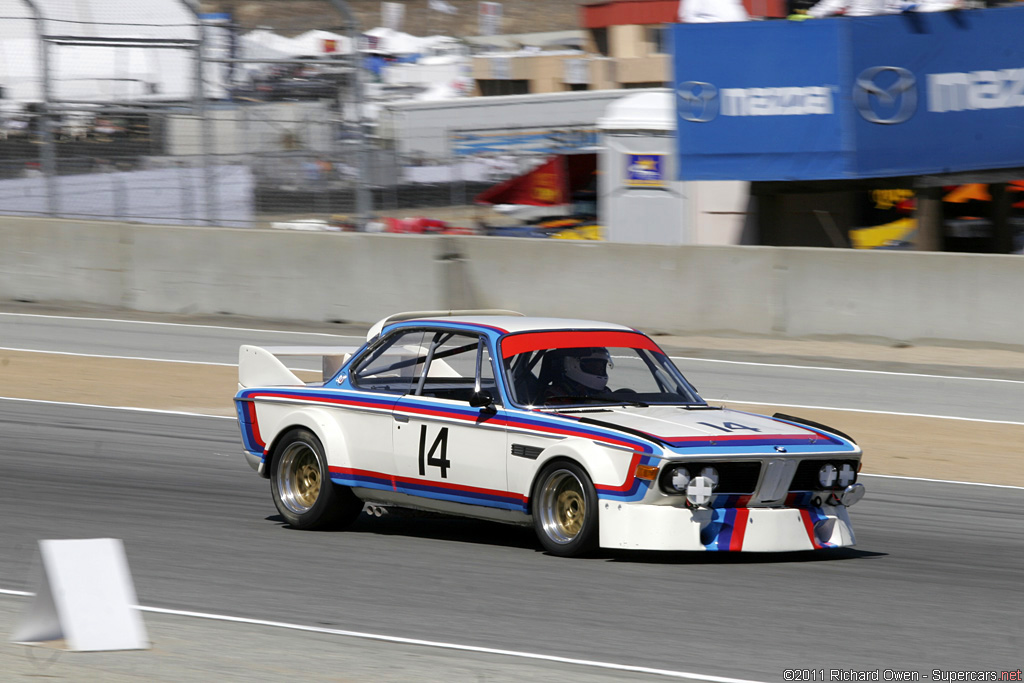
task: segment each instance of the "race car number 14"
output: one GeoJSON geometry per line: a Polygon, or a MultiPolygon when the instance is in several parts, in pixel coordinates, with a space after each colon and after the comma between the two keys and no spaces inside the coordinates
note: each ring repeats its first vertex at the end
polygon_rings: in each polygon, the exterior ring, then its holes
{"type": "Polygon", "coordinates": [[[426,446],[427,438],[427,426],[422,424],[420,433],[418,462],[420,476],[426,476],[426,469],[427,465],[440,468],[441,479],[447,478],[447,472],[451,464],[447,457],[448,428],[443,426],[427,452],[426,446]],[[439,450],[441,454],[437,457],[434,456],[439,450]]]}

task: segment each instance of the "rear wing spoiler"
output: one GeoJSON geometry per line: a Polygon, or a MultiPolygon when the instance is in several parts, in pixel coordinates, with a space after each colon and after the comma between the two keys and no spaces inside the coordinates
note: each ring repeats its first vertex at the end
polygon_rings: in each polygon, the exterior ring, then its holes
{"type": "Polygon", "coordinates": [[[321,346],[286,346],[264,347],[252,345],[242,345],[239,350],[238,375],[239,389],[266,386],[303,386],[307,383],[297,376],[293,370],[288,368],[280,358],[284,357],[321,357],[322,381],[330,380],[359,347],[321,346]]]}

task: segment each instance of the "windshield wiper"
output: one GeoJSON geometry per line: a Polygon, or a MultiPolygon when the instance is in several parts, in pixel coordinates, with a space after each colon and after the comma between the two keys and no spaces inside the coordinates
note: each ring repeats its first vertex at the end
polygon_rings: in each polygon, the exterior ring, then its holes
{"type": "Polygon", "coordinates": [[[543,407],[552,407],[556,408],[564,406],[570,406],[585,403],[607,402],[607,399],[594,396],[579,396],[557,395],[546,398],[543,407]]]}

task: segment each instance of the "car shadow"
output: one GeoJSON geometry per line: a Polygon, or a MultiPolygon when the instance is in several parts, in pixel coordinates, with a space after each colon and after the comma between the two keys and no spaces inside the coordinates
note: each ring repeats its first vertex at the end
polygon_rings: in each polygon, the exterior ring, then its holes
{"type": "MultiPolygon", "coordinates": [[[[342,533],[368,534],[387,536],[400,536],[433,540],[453,541],[466,543],[539,550],[540,546],[531,527],[512,525],[496,522],[407,509],[389,508],[387,513],[379,517],[364,510],[352,525],[346,528],[342,533]]],[[[295,530],[279,515],[272,515],[265,518],[289,530],[295,530]]]]}
{"type": "MultiPolygon", "coordinates": [[[[458,542],[528,550],[547,555],[531,527],[505,524],[496,522],[400,508],[389,508],[387,513],[379,517],[364,510],[353,524],[342,532],[458,542]]],[[[839,548],[776,553],[756,552],[648,551],[613,549],[602,549],[575,560],[623,563],[691,565],[748,564],[772,564],[867,559],[885,556],[889,554],[853,548],[839,548]]],[[[265,518],[289,530],[295,530],[279,515],[271,515],[265,518]]]]}
{"type": "Polygon", "coordinates": [[[628,550],[614,551],[602,550],[601,553],[615,553],[607,558],[612,562],[659,564],[698,565],[721,564],[771,564],[834,561],[884,557],[889,554],[847,547],[787,552],[711,552],[689,551],[644,551],[628,550]]]}

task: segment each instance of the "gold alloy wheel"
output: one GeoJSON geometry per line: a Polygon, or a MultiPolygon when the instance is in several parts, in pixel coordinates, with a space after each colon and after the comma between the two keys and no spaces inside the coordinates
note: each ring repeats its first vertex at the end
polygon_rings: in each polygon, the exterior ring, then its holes
{"type": "Polygon", "coordinates": [[[564,536],[575,537],[579,532],[582,526],[585,509],[585,503],[581,491],[575,488],[567,488],[559,493],[556,505],[556,522],[564,536]]]}
{"type": "Polygon", "coordinates": [[[309,444],[302,442],[294,442],[281,455],[282,461],[280,465],[280,497],[285,506],[294,513],[301,514],[309,511],[317,501],[320,493],[322,478],[319,461],[309,444]]]}
{"type": "Polygon", "coordinates": [[[573,472],[567,469],[558,469],[551,473],[544,481],[538,496],[536,513],[539,517],[544,532],[554,543],[565,544],[572,542],[582,530],[587,510],[583,484],[573,472]]]}

